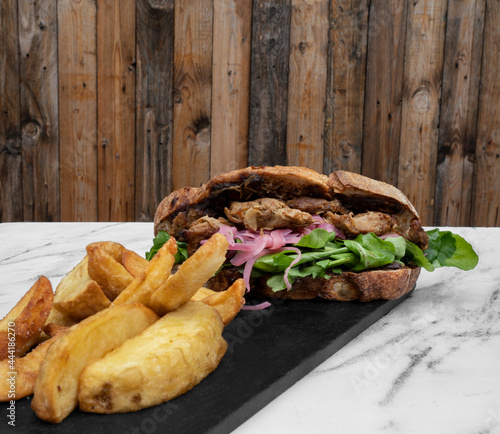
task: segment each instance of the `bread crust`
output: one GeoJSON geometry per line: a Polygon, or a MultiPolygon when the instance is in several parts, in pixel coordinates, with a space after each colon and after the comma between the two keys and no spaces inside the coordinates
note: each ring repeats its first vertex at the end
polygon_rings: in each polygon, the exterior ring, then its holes
{"type": "MultiPolygon", "coordinates": [[[[257,296],[266,298],[295,299],[311,299],[319,297],[331,300],[344,301],[355,301],[366,302],[379,299],[390,300],[399,298],[414,288],[420,272],[420,267],[405,267],[397,269],[377,269],[360,272],[347,271],[340,274],[331,274],[328,279],[320,277],[313,278],[310,276],[297,278],[292,285],[292,289],[274,292],[266,283],[267,277],[256,278],[251,281],[252,289],[251,293],[257,296]]],[[[234,267],[229,267],[220,271],[218,275],[209,280],[206,286],[210,289],[220,291],[227,289],[235,280],[242,276],[234,267]]]]}

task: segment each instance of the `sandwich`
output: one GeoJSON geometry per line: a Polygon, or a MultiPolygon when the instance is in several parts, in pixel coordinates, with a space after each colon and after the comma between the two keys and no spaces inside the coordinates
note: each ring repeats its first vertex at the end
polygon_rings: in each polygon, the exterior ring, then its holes
{"type": "Polygon", "coordinates": [[[200,187],[185,187],[170,193],[158,206],[154,220],[155,241],[149,256],[170,237],[174,237],[178,247],[176,261],[180,263],[215,233],[220,232],[228,238],[229,248],[226,263],[205,285],[212,290],[225,290],[237,279],[243,277],[248,291],[259,297],[297,299],[321,298],[343,301],[366,301],[399,298],[414,287],[422,267],[429,271],[442,266],[455,266],[462,269],[473,269],[477,263],[477,256],[470,245],[458,235],[436,229],[427,233],[415,208],[404,194],[394,186],[358,174],[338,170],[328,176],[304,167],[280,166],[252,166],[216,176],[200,187]]]}

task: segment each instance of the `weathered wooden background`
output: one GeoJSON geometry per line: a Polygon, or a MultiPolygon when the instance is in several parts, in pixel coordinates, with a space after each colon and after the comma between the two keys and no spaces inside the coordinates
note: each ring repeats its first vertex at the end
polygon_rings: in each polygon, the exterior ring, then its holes
{"type": "Polygon", "coordinates": [[[397,185],[414,202],[426,225],[500,226],[500,0],[112,0],[0,0],[0,221],[151,221],[158,202],[173,189],[183,186],[197,186],[218,173],[252,164],[305,165],[327,174],[339,168],[354,171],[397,185]]]}

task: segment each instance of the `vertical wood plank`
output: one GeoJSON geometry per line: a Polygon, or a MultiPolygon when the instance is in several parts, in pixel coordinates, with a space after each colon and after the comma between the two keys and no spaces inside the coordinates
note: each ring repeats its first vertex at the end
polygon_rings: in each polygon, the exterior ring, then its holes
{"type": "Polygon", "coordinates": [[[404,82],[400,153],[398,179],[398,187],[405,192],[418,211],[425,226],[433,223],[439,112],[439,105],[442,77],[444,36],[447,0],[436,0],[432,2],[416,1],[409,3],[408,10],[405,55],[404,82]]]}
{"type": "Polygon", "coordinates": [[[290,47],[290,65],[288,89],[287,138],[287,160],[288,164],[308,167],[323,173],[324,149],[324,137],[326,90],[326,80],[329,20],[328,21],[329,5],[328,0],[292,0],[290,47]]]}
{"type": "Polygon", "coordinates": [[[19,2],[20,87],[21,126],[23,163],[22,167],[23,181],[23,215],[25,221],[59,221],[59,164],[58,85],[57,60],[57,0],[48,0],[43,2],[19,2]]]}
{"type": "Polygon", "coordinates": [[[173,123],[174,127],[173,146],[173,188],[177,189],[184,186],[198,186],[210,179],[210,155],[212,76],[212,38],[213,16],[212,0],[189,0],[175,3],[174,87],[174,114],[173,123]]]}
{"type": "Polygon", "coordinates": [[[96,0],[58,0],[58,20],[59,24],[58,45],[59,73],[60,147],[60,177],[61,221],[95,221],[97,217],[97,163],[96,142],[97,138],[96,97],[96,0]]]}
{"type": "Polygon", "coordinates": [[[289,52],[290,36],[290,0],[255,0],[253,3],[250,96],[249,156],[249,164],[254,165],[283,165],[287,163],[286,142],[288,95],[289,52]]]}
{"type": "Polygon", "coordinates": [[[341,169],[359,173],[361,169],[361,156],[363,136],[363,114],[365,94],[365,76],[367,52],[367,40],[369,0],[333,0],[330,6],[330,27],[327,78],[327,91],[325,133],[325,158],[324,169],[326,174],[341,169]]]}
{"type": "Polygon", "coordinates": [[[366,77],[366,84],[363,151],[362,173],[370,177],[395,185],[398,181],[399,157],[399,150],[401,135],[401,123],[403,80],[405,42],[406,30],[406,9],[407,2],[396,0],[392,0],[385,2],[371,2],[368,41],[368,57],[366,77]]]}
{"type": "Polygon", "coordinates": [[[135,0],[99,0],[97,12],[97,108],[98,118],[97,122],[98,148],[98,221],[134,221],[135,206],[134,202],[135,128],[135,0]]]}
{"type": "Polygon", "coordinates": [[[435,225],[465,226],[469,224],[473,174],[473,159],[477,114],[477,102],[478,82],[480,63],[480,56],[474,57],[474,51],[481,50],[483,29],[481,24],[484,19],[484,0],[469,1],[461,0],[449,3],[447,17],[446,38],[439,136],[437,162],[435,225]]]}
{"type": "Polygon", "coordinates": [[[500,226],[500,192],[499,188],[500,182],[500,106],[499,102],[500,88],[500,25],[500,0],[486,1],[486,12],[484,36],[484,48],[481,73],[481,87],[477,128],[477,135],[475,161],[475,180],[473,189],[472,226],[500,226]]]}
{"type": "Polygon", "coordinates": [[[250,65],[252,2],[248,0],[214,0],[214,21],[212,103],[211,169],[210,177],[218,174],[246,166],[248,158],[248,140],[250,65]]]}
{"type": "Polygon", "coordinates": [[[21,172],[22,164],[22,154],[20,122],[19,77],[18,34],[18,9],[16,0],[5,0],[0,3],[0,71],[3,71],[0,75],[0,222],[23,221],[22,180],[21,172]]]}
{"type": "Polygon", "coordinates": [[[136,138],[135,219],[139,221],[152,221],[156,208],[160,202],[172,189],[172,123],[173,111],[172,94],[174,39],[174,0],[169,0],[159,3],[153,0],[136,0],[136,54],[137,58],[136,75],[136,138]]]}

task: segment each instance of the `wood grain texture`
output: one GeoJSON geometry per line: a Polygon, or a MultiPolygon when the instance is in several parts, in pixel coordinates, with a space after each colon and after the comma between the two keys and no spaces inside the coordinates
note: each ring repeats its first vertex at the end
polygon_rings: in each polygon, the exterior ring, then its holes
{"type": "Polygon", "coordinates": [[[329,20],[328,21],[329,5],[328,0],[292,0],[290,47],[290,64],[288,88],[287,137],[287,161],[289,165],[308,167],[323,173],[324,149],[324,136],[326,93],[326,80],[329,20]]]}
{"type": "Polygon", "coordinates": [[[475,177],[474,182],[471,226],[500,226],[500,220],[500,105],[498,101],[500,93],[500,25],[500,0],[486,1],[486,13],[484,35],[484,47],[481,74],[481,86],[477,127],[477,137],[475,153],[475,177]]]}
{"type": "Polygon", "coordinates": [[[172,93],[173,85],[174,23],[174,0],[166,0],[160,3],[153,0],[136,0],[136,54],[137,58],[136,73],[136,158],[135,197],[135,218],[139,221],[152,221],[158,204],[172,189],[172,133],[173,111],[172,93]]]}
{"type": "Polygon", "coordinates": [[[23,163],[22,167],[23,183],[23,217],[25,221],[59,221],[59,164],[58,83],[57,52],[57,7],[56,0],[49,0],[42,2],[19,2],[19,24],[20,96],[22,147],[23,163]]]}
{"type": "Polygon", "coordinates": [[[481,50],[480,42],[482,41],[485,0],[467,1],[463,0],[449,3],[447,17],[446,38],[438,149],[436,189],[436,203],[434,224],[441,225],[465,226],[469,224],[469,220],[472,190],[468,187],[473,183],[473,151],[476,131],[475,124],[477,117],[477,99],[480,56],[474,56],[474,51],[481,50]]]}
{"type": "Polygon", "coordinates": [[[447,0],[436,0],[432,2],[418,1],[411,2],[408,7],[404,76],[400,155],[399,161],[398,186],[408,197],[418,211],[425,226],[433,222],[436,169],[440,94],[441,89],[447,0]]]}
{"type": "Polygon", "coordinates": [[[327,90],[325,132],[325,158],[324,167],[325,173],[330,173],[336,170],[346,170],[360,173],[363,136],[363,124],[365,92],[365,82],[369,2],[365,0],[335,0],[330,3],[330,23],[329,46],[327,77],[327,90]]]}
{"type": "Polygon", "coordinates": [[[22,146],[20,122],[19,68],[18,48],[19,44],[17,1],[13,0],[5,0],[0,2],[0,71],[3,71],[0,75],[0,222],[23,221],[22,171],[22,146]]]}
{"type": "Polygon", "coordinates": [[[73,0],[58,2],[58,20],[59,24],[58,43],[59,78],[60,159],[60,185],[61,221],[97,221],[97,153],[96,149],[97,133],[96,52],[96,0],[73,0]]]}
{"type": "Polygon", "coordinates": [[[366,77],[365,112],[363,129],[364,135],[362,154],[362,172],[367,176],[396,185],[398,181],[399,157],[399,145],[400,141],[405,43],[407,2],[396,0],[392,0],[384,2],[371,2],[368,41],[368,59],[366,77]]]}
{"type": "Polygon", "coordinates": [[[249,165],[274,165],[279,164],[283,165],[287,163],[287,149],[286,149],[288,94],[289,52],[290,42],[290,0],[254,0],[253,5],[252,33],[251,76],[249,144],[249,165]]]}
{"type": "Polygon", "coordinates": [[[252,3],[248,0],[214,0],[213,64],[212,93],[212,125],[210,177],[218,174],[247,166],[248,156],[248,133],[249,111],[251,38],[252,3]]]}
{"type": "Polygon", "coordinates": [[[135,0],[99,0],[97,12],[97,83],[98,95],[97,100],[98,172],[98,221],[133,221],[135,209],[134,203],[135,131],[135,0]]]}
{"type": "Polygon", "coordinates": [[[173,190],[186,186],[198,186],[207,181],[210,177],[211,100],[212,96],[212,44],[213,10],[211,0],[189,0],[175,3],[175,34],[174,57],[174,114],[173,123],[174,127],[173,146],[173,190]]]}

